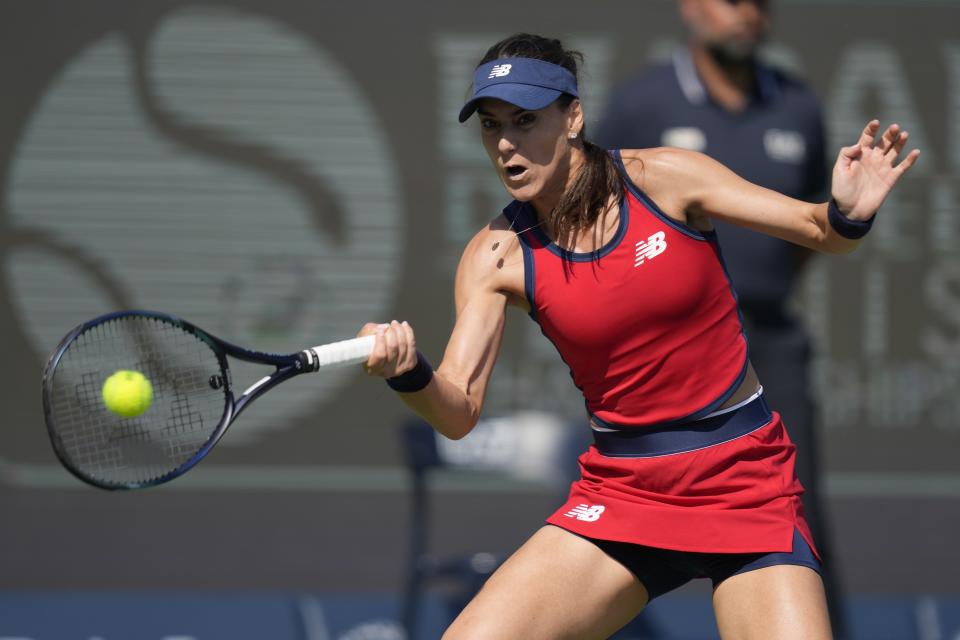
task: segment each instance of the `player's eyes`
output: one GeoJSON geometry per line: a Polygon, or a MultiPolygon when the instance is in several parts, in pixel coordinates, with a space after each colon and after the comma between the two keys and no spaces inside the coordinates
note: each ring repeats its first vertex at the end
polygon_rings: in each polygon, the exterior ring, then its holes
{"type": "Polygon", "coordinates": [[[519,116],[517,120],[518,124],[522,126],[532,124],[536,120],[536,116],[531,113],[524,113],[519,116]]]}
{"type": "Polygon", "coordinates": [[[498,125],[497,121],[492,119],[481,119],[480,124],[481,128],[485,130],[490,130],[495,129],[498,125]]]}

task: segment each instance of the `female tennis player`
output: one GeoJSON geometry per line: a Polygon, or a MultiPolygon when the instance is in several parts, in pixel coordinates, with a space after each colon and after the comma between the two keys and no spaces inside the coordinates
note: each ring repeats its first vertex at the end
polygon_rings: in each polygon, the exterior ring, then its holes
{"type": "Polygon", "coordinates": [[[723,638],[828,639],[831,634],[819,571],[820,561],[803,514],[792,445],[778,414],[769,410],[748,357],[747,343],[711,219],[725,220],[824,252],[850,252],[867,231],[887,193],[920,155],[915,149],[897,163],[909,135],[894,124],[881,133],[878,121],[868,123],[856,143],[841,150],[834,168],[830,203],[809,204],[748,183],[703,154],[673,149],[603,151],[584,139],[584,116],[577,90],[577,53],[566,51],[558,41],[520,33],[493,45],[475,71],[472,96],[459,114],[462,122],[477,113],[482,144],[513,202],[470,241],[461,258],[455,281],[456,323],[437,371],[417,351],[409,323],[366,324],[360,335],[377,334],[375,349],[365,365],[368,373],[385,377],[405,403],[448,438],[462,438],[476,425],[501,342],[507,305],[524,308],[558,349],[585,398],[595,442],[580,458],[582,478],[572,485],[569,499],[490,579],[447,631],[445,638],[511,639],[604,638],[628,622],[652,599],[697,577],[711,578],[717,624],[723,638]]]}

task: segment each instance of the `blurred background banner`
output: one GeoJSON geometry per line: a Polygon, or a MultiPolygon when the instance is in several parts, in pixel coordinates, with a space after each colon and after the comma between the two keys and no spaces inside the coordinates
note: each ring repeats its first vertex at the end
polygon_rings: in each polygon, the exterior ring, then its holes
{"type": "MultiPolygon", "coordinates": [[[[482,3],[352,2],[31,1],[0,4],[0,404],[0,589],[227,588],[393,591],[402,583],[409,486],[396,428],[407,414],[385,385],[354,370],[287,383],[254,404],[201,466],[168,487],[145,493],[108,496],[81,485],[57,465],[44,434],[39,379],[45,359],[67,329],[95,315],[122,308],[154,309],[176,314],[231,342],[283,353],[353,335],[365,321],[409,320],[422,350],[438,363],[452,322],[452,282],[458,256],[468,239],[508,202],[471,125],[455,121],[475,64],[491,43],[521,29],[559,37],[585,53],[584,98],[588,121],[599,117],[609,87],[641,61],[669,55],[682,33],[673,2],[488,2],[482,3]]],[[[887,203],[872,236],[855,255],[813,259],[795,302],[814,334],[827,489],[844,579],[851,592],[959,593],[960,443],[960,3],[779,0],[773,4],[776,28],[767,55],[807,79],[823,100],[831,152],[854,141],[867,119],[901,123],[924,156],[887,203]]],[[[490,478],[438,483],[437,544],[448,551],[514,547],[542,521],[555,502],[554,489],[490,478]]],[[[554,348],[524,314],[512,312],[485,411],[489,417],[534,409],[582,421],[583,404],[554,348]]]]}

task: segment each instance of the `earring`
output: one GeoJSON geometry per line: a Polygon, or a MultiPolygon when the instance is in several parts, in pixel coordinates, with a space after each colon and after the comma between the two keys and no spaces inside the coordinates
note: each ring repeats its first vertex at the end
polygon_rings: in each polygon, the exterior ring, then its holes
{"type": "Polygon", "coordinates": [[[578,133],[574,131],[570,131],[568,134],[568,139],[570,139],[572,140],[577,138],[578,137],[578,133]]]}

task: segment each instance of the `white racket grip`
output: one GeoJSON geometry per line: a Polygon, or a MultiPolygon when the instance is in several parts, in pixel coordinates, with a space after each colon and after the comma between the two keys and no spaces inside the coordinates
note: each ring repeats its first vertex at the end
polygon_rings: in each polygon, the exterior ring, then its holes
{"type": "Polygon", "coordinates": [[[363,337],[345,340],[313,347],[304,351],[309,363],[313,370],[330,366],[343,366],[361,363],[367,360],[374,346],[375,336],[371,335],[363,337]]]}

